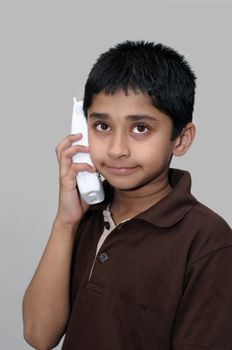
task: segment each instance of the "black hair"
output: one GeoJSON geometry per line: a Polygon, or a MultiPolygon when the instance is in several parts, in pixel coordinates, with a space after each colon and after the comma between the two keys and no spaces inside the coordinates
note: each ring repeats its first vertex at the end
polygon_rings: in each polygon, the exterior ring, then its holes
{"type": "Polygon", "coordinates": [[[160,43],[147,42],[143,41],[126,41],[116,45],[105,52],[101,55],[93,66],[86,81],[83,107],[85,115],[87,116],[87,112],[91,105],[95,94],[103,92],[107,95],[112,95],[121,90],[128,94],[128,90],[139,91],[149,96],[153,105],[171,118],[173,125],[173,129],[171,139],[174,140],[180,133],[186,124],[192,121],[192,116],[194,107],[195,89],[195,83],[196,77],[190,66],[183,56],[173,49],[160,43]]]}

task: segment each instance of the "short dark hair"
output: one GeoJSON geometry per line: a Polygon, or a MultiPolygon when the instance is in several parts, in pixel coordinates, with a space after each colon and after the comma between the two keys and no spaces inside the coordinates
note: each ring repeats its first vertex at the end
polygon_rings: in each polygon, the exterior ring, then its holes
{"type": "Polygon", "coordinates": [[[196,77],[190,66],[183,56],[173,49],[160,43],[147,42],[143,41],[126,41],[116,45],[105,52],[101,55],[93,66],[86,81],[83,107],[85,115],[87,116],[87,112],[91,105],[94,97],[98,93],[103,92],[107,95],[112,95],[121,90],[128,94],[128,90],[139,91],[149,96],[152,104],[162,112],[169,116],[173,123],[173,129],[171,139],[174,140],[180,133],[186,124],[191,121],[194,107],[195,91],[195,83],[196,77]]]}

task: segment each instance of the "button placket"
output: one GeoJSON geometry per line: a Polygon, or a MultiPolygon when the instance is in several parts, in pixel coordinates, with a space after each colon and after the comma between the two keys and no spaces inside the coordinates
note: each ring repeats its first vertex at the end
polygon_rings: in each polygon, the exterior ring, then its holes
{"type": "MultiPolygon", "coordinates": [[[[92,275],[94,271],[97,267],[96,263],[105,264],[110,258],[109,253],[108,253],[104,250],[107,249],[107,245],[108,240],[113,236],[111,235],[117,234],[117,231],[120,231],[121,229],[122,228],[127,225],[127,224],[129,220],[127,220],[127,222],[123,222],[116,226],[109,234],[104,241],[99,251],[98,250],[98,254],[95,258],[90,275],[89,280],[90,280],[92,275]],[[105,246],[106,244],[106,247],[103,246],[105,246]]],[[[131,219],[130,220],[131,222],[131,219]]]]}

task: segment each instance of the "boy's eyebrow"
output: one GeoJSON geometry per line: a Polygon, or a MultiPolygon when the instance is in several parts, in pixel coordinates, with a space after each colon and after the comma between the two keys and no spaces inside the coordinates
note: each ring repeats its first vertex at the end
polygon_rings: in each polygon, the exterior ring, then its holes
{"type": "MultiPolygon", "coordinates": [[[[127,120],[138,121],[143,120],[158,121],[156,117],[144,114],[139,114],[137,115],[127,115],[126,118],[127,120]]],[[[106,120],[110,119],[110,116],[108,114],[104,113],[98,113],[94,112],[89,115],[89,118],[93,118],[106,120]]]]}
{"type": "Polygon", "coordinates": [[[129,115],[125,118],[133,121],[145,120],[144,119],[146,120],[153,121],[158,121],[156,117],[144,114],[140,114],[142,115],[129,115]]]}
{"type": "Polygon", "coordinates": [[[94,112],[90,114],[89,117],[90,118],[107,119],[110,117],[106,114],[104,113],[98,113],[94,112]]]}

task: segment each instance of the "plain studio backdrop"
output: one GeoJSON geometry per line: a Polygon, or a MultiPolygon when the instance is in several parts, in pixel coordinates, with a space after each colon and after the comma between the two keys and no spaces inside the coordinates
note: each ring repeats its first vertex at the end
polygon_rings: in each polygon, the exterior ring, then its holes
{"type": "Polygon", "coordinates": [[[70,131],[73,95],[82,100],[85,81],[91,67],[101,53],[118,42],[129,39],[134,40],[142,39],[161,42],[174,48],[187,57],[198,78],[194,120],[197,126],[197,136],[191,150],[182,158],[174,159],[172,166],[190,170],[193,181],[192,193],[201,201],[220,214],[231,224],[231,145],[231,108],[232,54],[231,43],[232,21],[232,3],[223,1],[151,1],[146,0],[88,1],[29,0],[13,1],[1,1],[0,10],[0,89],[0,115],[1,119],[0,134],[1,170],[0,193],[0,250],[1,286],[0,311],[0,348],[6,350],[25,350],[30,348],[23,339],[21,306],[23,294],[32,276],[47,241],[57,206],[58,186],[58,168],[54,151],[56,146],[70,131]]]}

